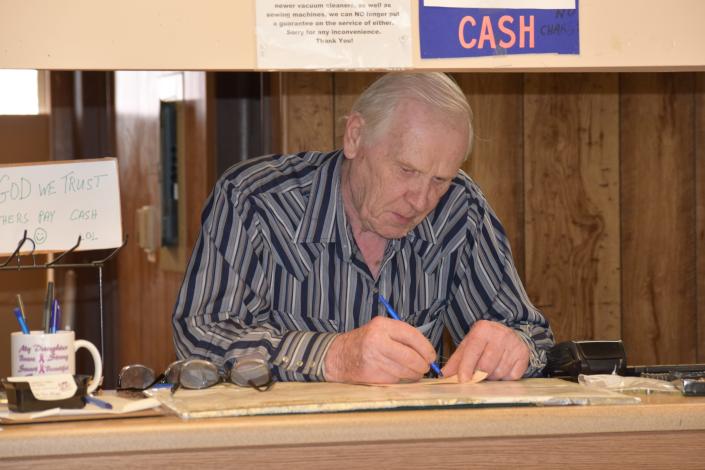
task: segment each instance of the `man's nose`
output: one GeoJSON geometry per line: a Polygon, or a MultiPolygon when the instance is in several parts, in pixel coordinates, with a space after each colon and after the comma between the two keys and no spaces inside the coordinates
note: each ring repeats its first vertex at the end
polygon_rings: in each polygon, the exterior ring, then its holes
{"type": "Polygon", "coordinates": [[[419,183],[410,188],[407,194],[407,200],[416,213],[425,213],[431,201],[430,186],[428,183],[419,183]]]}

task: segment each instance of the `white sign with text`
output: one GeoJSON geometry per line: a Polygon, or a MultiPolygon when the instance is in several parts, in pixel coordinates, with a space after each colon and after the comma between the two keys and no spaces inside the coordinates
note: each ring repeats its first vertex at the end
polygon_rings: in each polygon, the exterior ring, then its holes
{"type": "MultiPolygon", "coordinates": [[[[25,231],[33,241],[37,252],[62,252],[74,246],[80,235],[81,241],[78,251],[119,247],[123,242],[117,161],[113,158],[46,162],[23,165],[0,165],[0,254],[10,254],[15,250],[25,231]]],[[[29,241],[22,246],[22,253],[28,253],[33,247],[29,241]]]]}
{"type": "Polygon", "coordinates": [[[575,0],[424,0],[424,6],[429,7],[462,8],[497,9],[575,9],[575,0]]]}
{"type": "Polygon", "coordinates": [[[410,1],[361,1],[357,0],[316,2],[309,0],[257,0],[256,6],[257,56],[259,69],[339,69],[407,68],[411,66],[411,20],[410,1]]]}

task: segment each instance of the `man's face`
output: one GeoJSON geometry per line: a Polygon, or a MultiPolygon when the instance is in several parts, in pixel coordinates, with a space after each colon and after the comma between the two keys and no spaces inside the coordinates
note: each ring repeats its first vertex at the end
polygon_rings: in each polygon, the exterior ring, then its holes
{"type": "Polygon", "coordinates": [[[441,197],[446,193],[462,162],[467,148],[468,130],[465,124],[441,113],[429,111],[428,106],[408,99],[399,105],[385,128],[374,138],[361,141],[360,145],[349,148],[346,142],[346,155],[349,159],[349,187],[352,205],[363,231],[371,231],[386,239],[402,238],[424,219],[436,206],[441,197]]]}

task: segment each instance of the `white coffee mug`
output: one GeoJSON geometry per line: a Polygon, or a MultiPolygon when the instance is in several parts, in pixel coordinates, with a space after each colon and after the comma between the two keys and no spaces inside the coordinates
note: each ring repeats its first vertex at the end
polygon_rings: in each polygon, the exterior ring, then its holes
{"type": "Polygon", "coordinates": [[[98,350],[91,342],[84,340],[76,340],[74,331],[66,331],[62,330],[55,333],[45,333],[41,331],[32,331],[29,335],[21,332],[12,332],[11,337],[11,348],[12,376],[28,376],[58,374],[75,374],[75,353],[81,347],[86,348],[91,354],[94,364],[94,371],[93,378],[88,387],[88,393],[95,391],[99,384],[102,376],[102,361],[98,350]]]}

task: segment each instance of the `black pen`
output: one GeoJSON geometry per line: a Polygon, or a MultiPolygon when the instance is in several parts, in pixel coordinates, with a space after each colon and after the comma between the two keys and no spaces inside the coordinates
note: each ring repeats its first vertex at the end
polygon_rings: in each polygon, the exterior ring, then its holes
{"type": "Polygon", "coordinates": [[[44,333],[51,333],[51,316],[52,306],[54,298],[54,283],[50,280],[47,285],[47,289],[44,307],[43,326],[44,333]]]}

